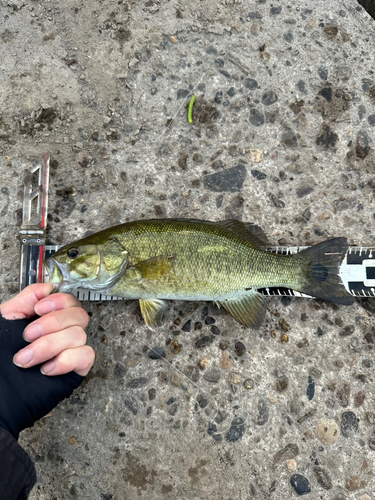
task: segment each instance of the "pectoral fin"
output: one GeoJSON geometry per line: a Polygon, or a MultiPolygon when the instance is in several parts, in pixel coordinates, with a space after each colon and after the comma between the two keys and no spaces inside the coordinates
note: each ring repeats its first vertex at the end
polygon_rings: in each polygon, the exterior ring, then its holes
{"type": "Polygon", "coordinates": [[[222,301],[220,303],[236,320],[245,326],[259,328],[264,318],[264,317],[267,306],[267,302],[264,296],[263,296],[255,290],[251,290],[238,299],[222,301]]]}
{"type": "Polygon", "coordinates": [[[151,328],[156,326],[160,320],[166,307],[166,303],[162,300],[158,299],[140,299],[139,302],[142,315],[147,325],[151,328]]]}
{"type": "Polygon", "coordinates": [[[153,280],[157,280],[169,273],[174,255],[160,255],[152,258],[138,263],[134,267],[140,272],[143,279],[153,280]]]}

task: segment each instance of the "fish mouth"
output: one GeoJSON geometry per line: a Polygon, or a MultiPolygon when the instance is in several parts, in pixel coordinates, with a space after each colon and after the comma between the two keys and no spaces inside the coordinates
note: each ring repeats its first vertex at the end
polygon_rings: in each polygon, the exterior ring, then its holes
{"type": "Polygon", "coordinates": [[[68,269],[66,264],[61,264],[57,262],[51,257],[43,261],[44,267],[48,275],[48,280],[46,280],[54,285],[55,289],[61,291],[69,286],[70,282],[68,269]]]}

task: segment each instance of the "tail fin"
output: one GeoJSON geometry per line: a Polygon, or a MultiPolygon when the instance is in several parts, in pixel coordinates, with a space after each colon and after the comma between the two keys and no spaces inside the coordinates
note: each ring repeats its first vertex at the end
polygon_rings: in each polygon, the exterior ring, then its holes
{"type": "Polygon", "coordinates": [[[295,258],[300,261],[302,269],[304,273],[304,282],[301,287],[300,292],[325,300],[339,304],[349,305],[355,301],[353,297],[346,289],[339,275],[339,268],[345,256],[347,249],[347,242],[346,238],[335,238],[313,246],[298,253],[295,258]]]}

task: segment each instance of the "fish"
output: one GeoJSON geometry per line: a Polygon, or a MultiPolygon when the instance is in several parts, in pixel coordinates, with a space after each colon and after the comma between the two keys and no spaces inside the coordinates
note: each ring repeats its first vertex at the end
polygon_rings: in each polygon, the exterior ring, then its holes
{"type": "Polygon", "coordinates": [[[254,233],[256,225],[236,220],[215,222],[191,219],[151,219],[128,222],[108,228],[64,246],[43,262],[51,281],[55,286],[56,291],[72,293],[79,288],[126,299],[138,299],[142,315],[147,326],[153,328],[159,324],[169,300],[212,301],[223,308],[241,324],[247,327],[259,328],[264,318],[267,306],[267,298],[258,291],[263,288],[284,287],[321,299],[339,304],[348,305],[354,301],[353,297],[346,289],[339,275],[339,269],[347,250],[347,241],[344,236],[322,242],[292,255],[279,255],[266,250],[267,244],[254,233]]]}

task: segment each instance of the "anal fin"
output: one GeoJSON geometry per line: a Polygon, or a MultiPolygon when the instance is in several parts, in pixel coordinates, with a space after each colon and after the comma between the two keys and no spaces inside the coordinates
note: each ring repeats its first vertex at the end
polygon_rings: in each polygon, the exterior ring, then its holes
{"type": "Polygon", "coordinates": [[[220,303],[237,321],[245,326],[250,327],[259,328],[263,320],[267,306],[267,301],[265,297],[255,290],[251,290],[239,298],[225,301],[220,301],[220,303]]]}
{"type": "Polygon", "coordinates": [[[165,301],[158,299],[139,299],[139,302],[142,315],[145,321],[147,326],[151,328],[157,326],[162,317],[164,311],[166,307],[165,301]]]}

